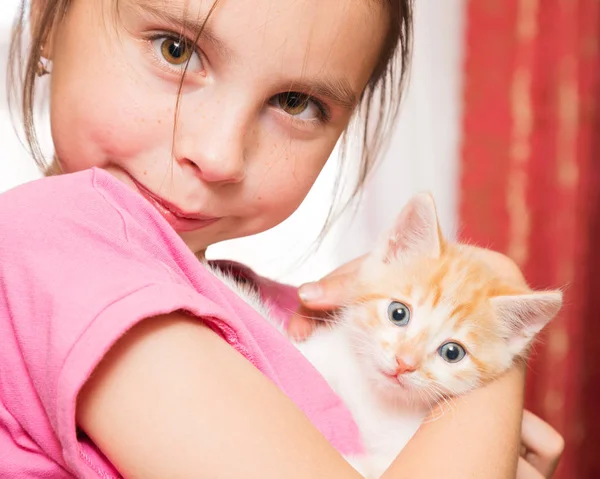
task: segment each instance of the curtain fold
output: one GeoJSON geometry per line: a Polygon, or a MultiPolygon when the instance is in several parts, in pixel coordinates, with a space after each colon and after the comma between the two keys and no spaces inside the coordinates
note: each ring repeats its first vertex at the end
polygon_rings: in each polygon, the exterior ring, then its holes
{"type": "Polygon", "coordinates": [[[556,477],[566,479],[600,477],[600,462],[596,450],[600,444],[600,411],[596,405],[600,396],[600,252],[600,123],[599,119],[600,93],[600,2],[594,0],[469,0],[465,38],[464,98],[459,211],[462,239],[493,248],[510,255],[521,267],[534,288],[564,287],[565,305],[559,318],[552,323],[537,345],[530,363],[527,388],[527,406],[554,426],[565,436],[567,448],[556,477]]]}

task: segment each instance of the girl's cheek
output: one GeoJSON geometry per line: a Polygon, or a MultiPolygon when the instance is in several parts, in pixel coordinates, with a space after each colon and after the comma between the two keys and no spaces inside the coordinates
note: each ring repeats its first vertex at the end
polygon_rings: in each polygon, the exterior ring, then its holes
{"type": "Polygon", "coordinates": [[[167,150],[173,131],[173,101],[168,102],[149,93],[129,85],[125,78],[120,81],[114,77],[109,79],[102,85],[93,80],[76,94],[69,96],[60,94],[63,87],[68,93],[69,85],[57,86],[57,94],[52,103],[52,120],[53,138],[60,160],[81,163],[83,167],[102,166],[104,162],[114,159],[129,159],[152,149],[161,148],[162,143],[167,150]]]}

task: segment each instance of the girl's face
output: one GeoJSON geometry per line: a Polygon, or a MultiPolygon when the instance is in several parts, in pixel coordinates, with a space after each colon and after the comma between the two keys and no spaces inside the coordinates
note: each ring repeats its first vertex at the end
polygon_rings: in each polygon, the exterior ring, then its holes
{"type": "Polygon", "coordinates": [[[120,0],[117,11],[114,0],[74,0],[44,51],[53,61],[51,92],[52,132],[58,159],[66,173],[94,166],[103,168],[145,195],[197,253],[215,242],[265,231],[287,218],[305,198],[345,127],[379,57],[387,27],[386,10],[373,0],[219,0],[196,46],[192,42],[214,2],[198,0],[120,0]],[[176,128],[174,119],[181,74],[190,59],[181,90],[176,128]]]}

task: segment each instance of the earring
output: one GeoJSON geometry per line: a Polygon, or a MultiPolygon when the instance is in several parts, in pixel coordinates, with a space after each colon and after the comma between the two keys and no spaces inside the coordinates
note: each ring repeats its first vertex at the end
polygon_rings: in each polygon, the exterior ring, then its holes
{"type": "Polygon", "coordinates": [[[44,57],[43,56],[43,47],[41,47],[40,50],[40,57],[37,64],[36,73],[38,77],[42,77],[46,75],[51,73],[50,64],[50,60],[44,57]]]}

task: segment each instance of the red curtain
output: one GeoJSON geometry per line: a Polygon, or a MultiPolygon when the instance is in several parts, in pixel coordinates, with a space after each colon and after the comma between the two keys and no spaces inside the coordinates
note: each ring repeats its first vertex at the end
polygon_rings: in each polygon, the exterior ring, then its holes
{"type": "Polygon", "coordinates": [[[527,406],[554,426],[564,435],[567,447],[556,476],[560,479],[600,479],[600,288],[600,2],[596,0],[469,0],[467,10],[466,44],[460,210],[463,239],[504,252],[517,261],[534,288],[565,287],[565,306],[560,316],[543,335],[530,362],[527,390],[527,406]]]}

